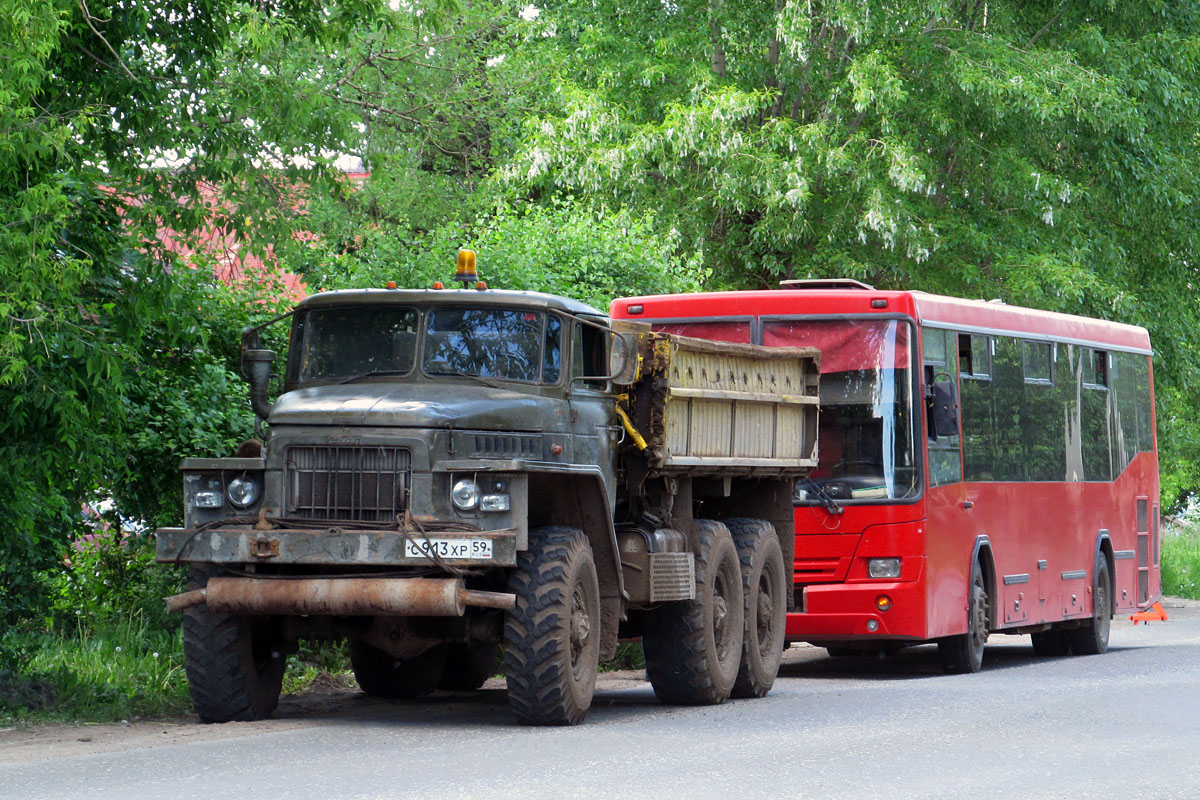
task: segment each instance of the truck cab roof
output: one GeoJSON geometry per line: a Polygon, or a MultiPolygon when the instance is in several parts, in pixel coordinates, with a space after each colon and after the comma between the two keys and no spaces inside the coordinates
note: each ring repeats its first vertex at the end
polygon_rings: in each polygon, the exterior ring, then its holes
{"type": "Polygon", "coordinates": [[[354,289],[323,292],[309,296],[298,304],[297,311],[319,308],[373,305],[460,305],[512,307],[544,310],[556,310],[572,315],[583,315],[607,318],[607,313],[579,301],[541,292],[482,289],[354,289]]]}

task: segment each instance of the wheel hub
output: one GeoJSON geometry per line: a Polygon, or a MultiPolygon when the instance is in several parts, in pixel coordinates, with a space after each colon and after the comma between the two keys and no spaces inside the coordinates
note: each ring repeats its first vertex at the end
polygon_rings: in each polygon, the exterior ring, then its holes
{"type": "Polygon", "coordinates": [[[590,634],[590,621],[584,595],[584,590],[581,585],[577,585],[573,593],[569,638],[570,639],[572,663],[577,664],[580,656],[587,644],[590,634]]]}

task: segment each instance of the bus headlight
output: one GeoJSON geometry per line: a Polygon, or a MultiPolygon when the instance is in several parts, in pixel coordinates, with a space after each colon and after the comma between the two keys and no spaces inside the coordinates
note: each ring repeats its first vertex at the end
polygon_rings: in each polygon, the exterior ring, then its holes
{"type": "Polygon", "coordinates": [[[868,560],[868,575],[872,578],[899,578],[901,569],[901,558],[874,558],[868,560]]]}
{"type": "Polygon", "coordinates": [[[230,502],[235,506],[241,508],[246,508],[255,504],[261,495],[261,485],[255,478],[248,476],[241,476],[231,480],[228,485],[227,496],[230,502]]]}
{"type": "Polygon", "coordinates": [[[456,508],[464,511],[473,509],[478,506],[480,498],[479,488],[474,480],[464,478],[454,483],[451,493],[451,499],[456,508]]]}

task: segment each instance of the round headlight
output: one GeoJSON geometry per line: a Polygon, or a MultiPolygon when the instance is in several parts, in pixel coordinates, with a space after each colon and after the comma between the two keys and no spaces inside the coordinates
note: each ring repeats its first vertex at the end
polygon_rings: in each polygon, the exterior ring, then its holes
{"type": "Polygon", "coordinates": [[[477,485],[474,480],[468,479],[462,479],[455,483],[452,489],[451,498],[454,505],[461,510],[469,510],[473,509],[478,505],[479,499],[479,490],[477,485]]]}
{"type": "Polygon", "coordinates": [[[258,501],[261,491],[260,484],[253,478],[244,476],[235,478],[229,482],[227,493],[229,501],[235,506],[242,508],[249,507],[258,501]]]}

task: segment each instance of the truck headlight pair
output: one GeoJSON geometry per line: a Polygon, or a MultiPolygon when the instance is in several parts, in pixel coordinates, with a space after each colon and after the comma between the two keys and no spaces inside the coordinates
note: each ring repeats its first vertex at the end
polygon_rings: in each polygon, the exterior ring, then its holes
{"type": "Polygon", "coordinates": [[[261,496],[261,481],[257,478],[246,474],[230,480],[223,493],[222,480],[218,477],[210,478],[203,489],[196,492],[193,496],[193,507],[214,509],[223,507],[225,498],[235,507],[244,509],[255,504],[261,496]]]}
{"type": "Polygon", "coordinates": [[[494,512],[509,511],[511,507],[510,495],[504,480],[488,479],[481,483],[471,478],[463,478],[455,482],[451,490],[451,500],[455,507],[464,511],[478,509],[485,512],[494,512]]]}

